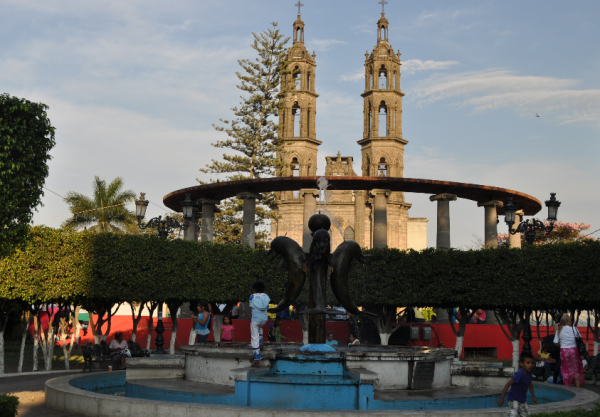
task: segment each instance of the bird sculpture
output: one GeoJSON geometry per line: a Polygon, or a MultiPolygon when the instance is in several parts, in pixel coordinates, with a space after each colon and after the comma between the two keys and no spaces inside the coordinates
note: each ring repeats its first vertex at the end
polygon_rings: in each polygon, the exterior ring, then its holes
{"type": "Polygon", "coordinates": [[[279,266],[287,265],[288,273],[288,280],[284,296],[277,306],[268,311],[276,313],[282,311],[290,306],[300,295],[308,274],[313,303],[307,309],[299,312],[303,314],[344,314],[344,312],[327,308],[326,297],[326,283],[329,276],[334,295],[347,312],[358,315],[363,313],[351,299],[349,290],[348,277],[353,259],[363,263],[365,258],[358,243],[351,241],[344,241],[331,255],[331,245],[329,231],[331,223],[328,217],[322,214],[315,214],[309,220],[308,225],[311,230],[312,240],[309,253],[305,253],[297,242],[285,236],[278,237],[273,240],[268,255],[272,260],[281,255],[282,260],[279,266]]]}

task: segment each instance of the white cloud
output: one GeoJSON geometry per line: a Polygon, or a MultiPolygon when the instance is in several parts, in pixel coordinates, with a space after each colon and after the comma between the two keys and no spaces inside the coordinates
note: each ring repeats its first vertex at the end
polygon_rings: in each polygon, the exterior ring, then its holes
{"type": "Polygon", "coordinates": [[[347,44],[347,42],[345,41],[334,39],[314,39],[310,41],[307,43],[313,47],[314,45],[315,50],[320,51],[326,51],[335,46],[343,44],[347,44]]]}
{"type": "Polygon", "coordinates": [[[436,61],[430,60],[422,61],[418,59],[412,59],[403,62],[401,70],[405,74],[413,74],[417,72],[433,70],[440,70],[449,68],[460,63],[457,61],[436,61]]]}
{"type": "Polygon", "coordinates": [[[562,124],[575,123],[592,123],[600,126],[600,89],[573,89],[581,83],[577,80],[543,76],[521,76],[510,70],[488,70],[443,76],[436,75],[418,82],[411,92],[412,97],[421,105],[433,103],[442,100],[454,99],[456,104],[471,106],[477,112],[507,108],[513,109],[524,115],[539,113],[541,117],[552,116],[562,124]]]}
{"type": "Polygon", "coordinates": [[[364,72],[359,72],[354,74],[348,75],[341,75],[340,78],[341,81],[348,81],[352,82],[362,80],[364,80],[365,75],[364,72]]]}

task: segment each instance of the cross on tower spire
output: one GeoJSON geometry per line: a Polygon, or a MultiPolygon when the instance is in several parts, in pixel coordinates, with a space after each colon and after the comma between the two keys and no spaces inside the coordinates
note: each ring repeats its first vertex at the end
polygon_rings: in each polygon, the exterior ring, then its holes
{"type": "Polygon", "coordinates": [[[298,7],[298,15],[302,14],[301,13],[301,7],[302,7],[305,5],[299,0],[298,3],[295,4],[296,7],[298,7]]]}
{"type": "Polygon", "coordinates": [[[384,0],[382,0],[377,3],[382,5],[382,15],[384,12],[384,8],[385,4],[388,4],[388,1],[384,0]]]}

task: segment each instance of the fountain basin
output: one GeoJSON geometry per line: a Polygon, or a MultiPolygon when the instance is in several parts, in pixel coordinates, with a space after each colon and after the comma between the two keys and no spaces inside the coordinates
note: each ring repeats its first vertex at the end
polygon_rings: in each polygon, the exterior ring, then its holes
{"type": "MultiPolygon", "coordinates": [[[[357,411],[349,410],[292,409],[288,408],[241,406],[234,402],[233,388],[211,384],[194,383],[181,379],[125,380],[125,372],[107,372],[76,376],[65,376],[46,381],[46,404],[51,408],[62,410],[84,416],[97,417],[124,415],[135,417],[210,415],[214,417],[226,417],[242,415],[251,417],[278,416],[300,417],[317,416],[347,417],[356,415],[389,416],[392,411],[394,415],[419,417],[506,416],[506,407],[500,408],[495,404],[505,380],[499,381],[497,386],[484,389],[476,389],[465,387],[417,391],[399,390],[377,391],[368,410],[357,411]],[[137,392],[136,398],[122,396],[125,389],[129,393],[137,392]]],[[[536,394],[543,404],[532,406],[533,412],[563,411],[592,406],[600,397],[596,394],[587,390],[534,382],[536,394]]]]}
{"type": "MultiPolygon", "coordinates": [[[[378,377],[374,384],[375,389],[381,390],[446,388],[452,384],[451,368],[454,355],[454,349],[440,348],[382,346],[371,346],[363,345],[350,348],[337,346],[334,353],[322,355],[331,361],[336,357],[335,361],[341,362],[346,370],[364,370],[376,373],[378,377]]],[[[249,366],[252,359],[252,351],[247,344],[231,345],[221,348],[216,344],[212,346],[195,345],[191,346],[182,346],[181,350],[186,355],[186,380],[234,386],[234,381],[229,376],[229,371],[249,366]]],[[[300,351],[301,344],[269,344],[264,346],[262,354],[265,359],[263,365],[269,367],[274,366],[277,359],[299,357],[306,357],[305,353],[300,351]]],[[[313,359],[321,355],[310,355],[313,359]]],[[[321,366],[328,361],[319,362],[321,366]]]]}

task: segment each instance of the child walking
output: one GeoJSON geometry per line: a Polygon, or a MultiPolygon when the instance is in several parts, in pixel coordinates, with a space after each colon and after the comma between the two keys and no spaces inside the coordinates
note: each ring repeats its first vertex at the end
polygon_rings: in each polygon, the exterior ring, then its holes
{"type": "Polygon", "coordinates": [[[231,324],[231,320],[227,315],[224,319],[223,325],[221,327],[220,337],[221,343],[230,343],[234,342],[234,337],[235,339],[234,333],[235,327],[231,324]]]}
{"type": "Polygon", "coordinates": [[[533,355],[528,352],[523,352],[520,357],[519,363],[521,367],[514,375],[512,379],[506,384],[498,402],[499,407],[503,406],[505,396],[508,390],[508,410],[507,417],[529,417],[530,415],[526,400],[527,389],[530,389],[533,402],[537,404],[537,399],[535,396],[532,382],[532,371],[535,366],[535,361],[533,355]]]}
{"type": "Polygon", "coordinates": [[[265,284],[259,280],[252,284],[253,294],[251,295],[249,304],[252,312],[252,317],[250,326],[251,340],[251,346],[253,350],[254,360],[252,366],[260,366],[260,360],[262,360],[260,349],[263,343],[263,327],[266,323],[268,319],[267,311],[269,306],[270,298],[264,293],[265,289],[265,284]]]}

